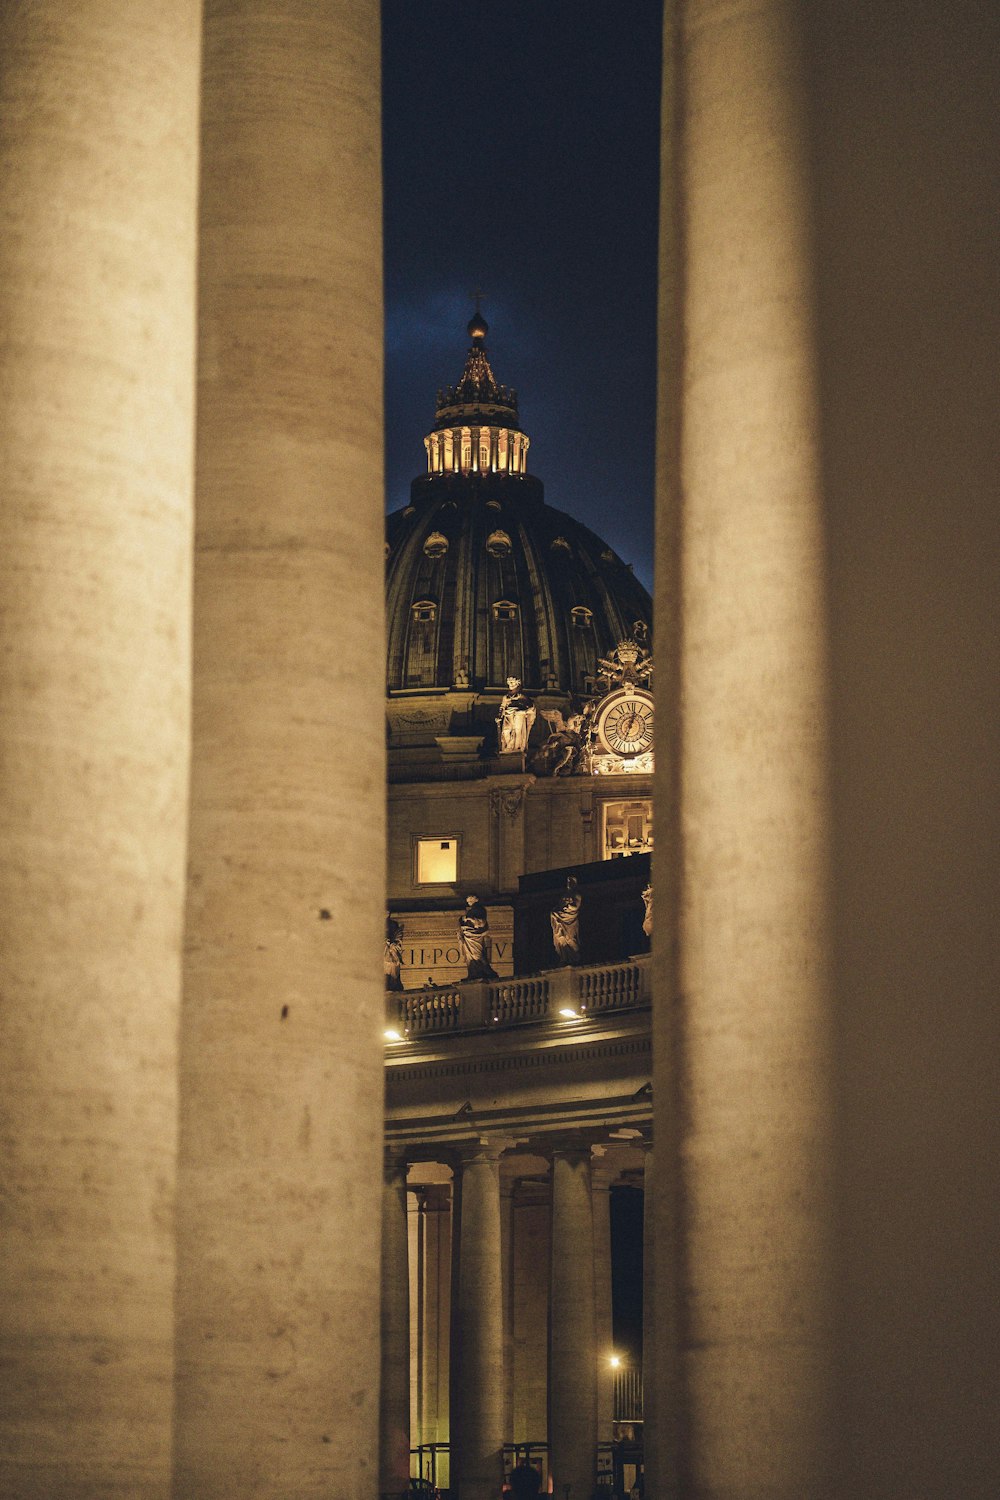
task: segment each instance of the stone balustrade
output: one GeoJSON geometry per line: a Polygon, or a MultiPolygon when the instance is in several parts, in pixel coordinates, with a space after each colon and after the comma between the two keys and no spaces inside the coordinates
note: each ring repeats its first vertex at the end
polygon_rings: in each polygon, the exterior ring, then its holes
{"type": "Polygon", "coordinates": [[[527,1024],[562,1020],[648,1005],[650,998],[649,956],[645,955],[615,963],[576,968],[564,967],[533,975],[486,982],[470,981],[446,987],[429,986],[386,994],[386,1030],[410,1037],[485,1029],[500,1029],[527,1024]]]}

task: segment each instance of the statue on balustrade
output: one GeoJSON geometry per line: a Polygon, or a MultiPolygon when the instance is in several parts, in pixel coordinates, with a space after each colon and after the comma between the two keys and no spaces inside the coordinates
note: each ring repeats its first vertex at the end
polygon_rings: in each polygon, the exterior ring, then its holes
{"type": "Polygon", "coordinates": [[[472,980],[490,980],[499,977],[491,965],[492,945],[486,908],[474,894],[466,897],[466,910],[460,915],[458,934],[463,957],[467,966],[467,979],[472,980]]]}
{"type": "Polygon", "coordinates": [[[402,991],[404,987],[400,976],[403,948],[402,943],[404,932],[403,924],[388,915],[386,921],[386,930],[384,954],[385,988],[390,991],[402,991]]]}
{"type": "Polygon", "coordinates": [[[533,700],[523,692],[520,679],[512,676],[507,678],[508,691],[501,700],[497,718],[499,750],[501,754],[526,751],[528,740],[536,715],[536,711],[533,700]]]}
{"type": "Polygon", "coordinates": [[[653,888],[651,882],[646,885],[641,894],[644,905],[644,916],[642,924],[642,931],[651,940],[653,929],[653,888]]]}
{"type": "Polygon", "coordinates": [[[576,877],[568,876],[565,889],[550,911],[553,945],[558,963],[566,966],[580,963],[580,913],[582,905],[582,897],[578,891],[576,877]]]}

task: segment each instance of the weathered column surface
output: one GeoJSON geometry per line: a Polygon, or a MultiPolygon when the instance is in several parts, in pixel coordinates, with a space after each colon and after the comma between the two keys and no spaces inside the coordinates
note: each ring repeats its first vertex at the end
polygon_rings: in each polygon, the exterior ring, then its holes
{"type": "MultiPolygon", "coordinates": [[[[664,1422],[682,1413],[674,1476],[664,1474],[661,1494],[796,1500],[819,1493],[825,1416],[825,1256],[827,1072],[824,979],[824,625],[806,177],[794,8],[787,0],[679,0],[667,10],[666,216],[662,346],[659,565],[665,582],[675,571],[668,553],[679,533],[681,629],[679,767],[681,818],[680,979],[674,993],[658,993],[656,1093],[661,1252],[672,1262],[679,1292],[660,1298],[658,1356],[669,1367],[673,1340],[680,1381],[661,1390],[664,1422]]],[[[674,599],[664,590],[657,629],[662,643],[674,624],[674,599]]],[[[658,762],[658,800],[671,807],[670,754],[658,762]]],[[[676,724],[675,704],[665,702],[658,723],[676,724]]]]}
{"type": "Polygon", "coordinates": [[[382,386],[378,8],[368,0],[250,0],[236,7],[210,0],[205,21],[191,852],[182,1061],[176,1496],[368,1496],[376,1487],[382,1066],[381,1036],[384,813],[383,717],[382,386]]]}
{"type": "Polygon", "coordinates": [[[589,1500],[595,1481],[597,1426],[597,1355],[595,1335],[593,1207],[591,1193],[589,1146],[572,1144],[554,1150],[552,1172],[552,1211],[549,1392],[549,1458],[556,1494],[562,1498],[569,1484],[569,1500],[589,1500]]]}
{"type": "Polygon", "coordinates": [[[610,1361],[613,1352],[612,1267],[610,1206],[610,1186],[617,1169],[606,1166],[595,1156],[591,1164],[591,1185],[593,1204],[595,1340],[597,1383],[597,1441],[610,1442],[613,1436],[614,1387],[614,1371],[610,1361]]]}
{"type": "Polygon", "coordinates": [[[514,1352],[515,1294],[514,1271],[514,1197],[516,1183],[514,1179],[501,1177],[500,1186],[502,1298],[503,1312],[504,1408],[502,1429],[504,1442],[512,1441],[514,1434],[514,1352]]]}
{"type": "Polygon", "coordinates": [[[996,1207],[1000,1194],[998,866],[997,726],[1000,659],[997,619],[1000,341],[997,75],[1000,70],[1000,8],[910,0],[904,14],[884,0],[818,0],[807,7],[817,214],[817,284],[830,596],[838,1241],[836,1496],[869,1500],[990,1500],[1000,1493],[996,1392],[1000,1321],[996,1207]]]}
{"type": "Polygon", "coordinates": [[[166,1495],[169,1489],[177,1037],[186,807],[199,6],[139,0],[123,9],[87,0],[68,6],[53,1],[0,10],[0,766],[0,958],[4,1208],[0,1293],[0,1493],[18,1500],[166,1495]]]}
{"type": "Polygon", "coordinates": [[[451,1382],[453,1429],[451,1435],[452,1487],[457,1483],[460,1500],[494,1500],[501,1487],[504,1402],[503,1344],[503,1314],[499,1162],[502,1147],[486,1144],[466,1150],[460,1163],[461,1183],[459,1206],[455,1364],[451,1382]]]}
{"type": "Polygon", "coordinates": [[[409,1488],[410,1438],[410,1320],[407,1200],[407,1167],[405,1157],[392,1148],[386,1148],[384,1164],[382,1210],[381,1298],[381,1375],[380,1386],[379,1491],[380,1495],[405,1494],[409,1488]]]}
{"type": "Polygon", "coordinates": [[[643,1300],[642,1307],[643,1351],[642,1366],[644,1491],[651,1496],[661,1494],[671,1470],[664,1466],[660,1456],[669,1453],[673,1424],[663,1424],[660,1413],[662,1407],[657,1398],[661,1374],[657,1351],[661,1331],[657,1322],[656,1189],[653,1144],[647,1143],[644,1155],[643,1192],[643,1300]]]}

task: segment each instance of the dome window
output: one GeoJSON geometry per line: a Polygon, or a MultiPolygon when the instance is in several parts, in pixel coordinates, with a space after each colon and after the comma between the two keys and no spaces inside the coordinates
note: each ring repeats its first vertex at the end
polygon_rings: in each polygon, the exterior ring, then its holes
{"type": "Polygon", "coordinates": [[[500,502],[494,499],[486,500],[486,508],[495,510],[499,510],[502,508],[500,502]]]}
{"type": "Polygon", "coordinates": [[[501,530],[494,530],[486,540],[486,549],[490,556],[497,558],[505,557],[510,555],[512,548],[511,540],[508,534],[501,530]]]}
{"type": "Polygon", "coordinates": [[[436,601],[426,598],[415,601],[411,607],[412,620],[416,623],[425,623],[434,622],[436,618],[437,606],[436,601]]]}
{"type": "Polygon", "coordinates": [[[560,535],[554,538],[551,543],[551,550],[569,553],[571,549],[570,545],[566,538],[560,535]]]}
{"type": "Polygon", "coordinates": [[[449,544],[447,538],[439,531],[434,531],[429,534],[424,543],[423,550],[426,556],[433,560],[440,559],[447,553],[449,544]]]}
{"type": "Polygon", "coordinates": [[[493,620],[509,622],[517,619],[518,607],[515,602],[508,600],[498,600],[492,605],[493,620]]]}
{"type": "Polygon", "coordinates": [[[614,564],[617,560],[615,553],[611,549],[607,548],[601,552],[601,560],[608,564],[614,564]]]}
{"type": "Polygon", "coordinates": [[[584,629],[591,625],[593,617],[593,612],[586,606],[578,605],[571,608],[571,616],[574,624],[577,628],[584,629]]]}
{"type": "Polygon", "coordinates": [[[411,505],[408,506],[403,509],[403,516],[406,517],[413,515],[415,512],[415,507],[411,505]]]}

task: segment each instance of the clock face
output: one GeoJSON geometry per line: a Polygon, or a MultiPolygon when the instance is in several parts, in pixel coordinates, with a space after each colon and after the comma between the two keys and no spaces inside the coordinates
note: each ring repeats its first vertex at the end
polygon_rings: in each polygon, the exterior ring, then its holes
{"type": "Polygon", "coordinates": [[[630,759],[651,750],[653,742],[653,699],[649,693],[640,688],[626,688],[616,691],[604,700],[596,715],[595,727],[597,739],[605,750],[623,759],[630,759]]]}

